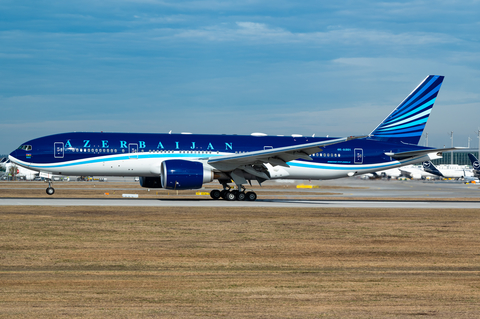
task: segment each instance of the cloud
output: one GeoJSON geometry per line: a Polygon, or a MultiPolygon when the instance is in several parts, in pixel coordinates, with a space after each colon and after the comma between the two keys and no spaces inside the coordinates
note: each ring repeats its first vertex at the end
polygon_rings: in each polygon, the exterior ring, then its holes
{"type": "Polygon", "coordinates": [[[200,133],[248,133],[259,131],[274,134],[346,134],[363,133],[382,119],[384,110],[394,108],[427,74],[443,74],[446,78],[428,128],[434,133],[453,126],[456,132],[478,127],[473,112],[478,107],[480,78],[479,2],[437,1],[434,6],[428,1],[389,2],[381,1],[294,2],[286,1],[121,1],[106,1],[2,3],[0,13],[0,62],[3,66],[0,81],[0,102],[2,106],[1,134],[12,134],[19,139],[11,143],[0,139],[0,152],[9,151],[24,139],[74,128],[78,130],[149,131],[182,130],[200,133]]]}
{"type": "Polygon", "coordinates": [[[170,37],[181,38],[184,40],[197,41],[226,42],[236,42],[239,44],[253,44],[263,46],[274,44],[291,44],[302,45],[306,47],[317,47],[334,45],[346,47],[359,47],[370,46],[370,49],[379,48],[390,50],[390,48],[407,47],[414,48],[425,47],[433,45],[461,45],[464,41],[454,36],[440,33],[424,32],[399,32],[352,28],[341,28],[319,32],[292,32],[279,27],[273,27],[263,23],[247,21],[240,22],[236,21],[234,25],[228,24],[216,25],[194,29],[170,30],[160,29],[156,31],[163,33],[163,39],[170,37]]]}

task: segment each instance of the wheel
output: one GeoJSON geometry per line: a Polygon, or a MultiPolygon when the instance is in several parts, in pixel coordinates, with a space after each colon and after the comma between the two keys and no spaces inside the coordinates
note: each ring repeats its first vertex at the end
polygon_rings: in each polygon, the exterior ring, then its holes
{"type": "Polygon", "coordinates": [[[210,193],[211,198],[215,200],[219,199],[221,196],[221,192],[218,190],[212,190],[210,193]]]}
{"type": "Polygon", "coordinates": [[[53,195],[55,191],[54,188],[50,187],[49,186],[46,190],[46,193],[49,195],[53,195]]]}
{"type": "Polygon", "coordinates": [[[220,191],[220,197],[224,199],[226,199],[226,194],[229,192],[227,190],[224,190],[220,191]]]}
{"type": "Polygon", "coordinates": [[[239,201],[244,201],[246,198],[246,194],[243,192],[238,192],[236,195],[236,199],[239,201]]]}
{"type": "Polygon", "coordinates": [[[257,196],[255,192],[247,192],[246,195],[246,199],[249,201],[255,201],[257,198],[257,196]]]}
{"type": "Polygon", "coordinates": [[[227,192],[225,196],[225,199],[229,201],[234,201],[236,199],[236,195],[235,194],[231,192],[227,192]]]}

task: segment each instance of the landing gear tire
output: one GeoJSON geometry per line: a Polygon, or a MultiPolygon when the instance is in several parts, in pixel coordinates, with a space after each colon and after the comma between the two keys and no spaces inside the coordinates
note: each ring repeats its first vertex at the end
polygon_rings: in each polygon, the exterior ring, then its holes
{"type": "Polygon", "coordinates": [[[228,190],[223,190],[221,191],[220,192],[220,197],[224,199],[228,199],[226,197],[227,193],[229,193],[228,190]]]}
{"type": "Polygon", "coordinates": [[[49,186],[46,190],[46,193],[49,195],[53,195],[55,191],[54,188],[50,187],[49,186]]]}
{"type": "Polygon", "coordinates": [[[238,192],[236,195],[236,199],[239,201],[244,201],[246,198],[246,194],[243,192],[238,192]]]}
{"type": "Polygon", "coordinates": [[[255,192],[247,192],[246,195],[246,200],[251,201],[255,201],[257,198],[257,196],[255,192]]]}
{"type": "Polygon", "coordinates": [[[225,199],[229,201],[233,201],[236,200],[236,195],[232,192],[227,192],[225,196],[225,199]]]}
{"type": "Polygon", "coordinates": [[[215,200],[218,200],[221,196],[221,192],[218,190],[212,190],[210,193],[211,198],[215,200]]]}

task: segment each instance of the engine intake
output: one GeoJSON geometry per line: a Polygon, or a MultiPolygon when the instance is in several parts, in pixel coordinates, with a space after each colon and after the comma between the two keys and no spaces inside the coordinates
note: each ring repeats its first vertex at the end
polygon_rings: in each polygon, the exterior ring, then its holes
{"type": "Polygon", "coordinates": [[[140,186],[142,187],[149,188],[162,188],[161,179],[160,177],[139,177],[140,186]]]}
{"type": "Polygon", "coordinates": [[[201,162],[197,162],[184,160],[167,160],[162,162],[161,167],[161,184],[163,188],[180,190],[189,189],[196,189],[201,188],[204,183],[212,182],[213,178],[213,172],[210,170],[205,168],[201,162]]]}

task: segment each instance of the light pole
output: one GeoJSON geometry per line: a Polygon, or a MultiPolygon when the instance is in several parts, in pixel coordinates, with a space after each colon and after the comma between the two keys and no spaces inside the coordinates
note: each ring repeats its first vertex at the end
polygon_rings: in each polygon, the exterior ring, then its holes
{"type": "Polygon", "coordinates": [[[428,132],[426,132],[425,135],[425,146],[428,147],[428,132]]]}
{"type": "MultiPolygon", "coordinates": [[[[451,140],[451,147],[453,148],[453,133],[455,132],[451,131],[451,138],[450,136],[451,140]]],[[[453,150],[451,152],[451,163],[453,166],[453,150]]]]}
{"type": "Polygon", "coordinates": [[[480,156],[480,130],[479,128],[478,132],[479,146],[477,154],[477,158],[479,158],[480,156]]]}

